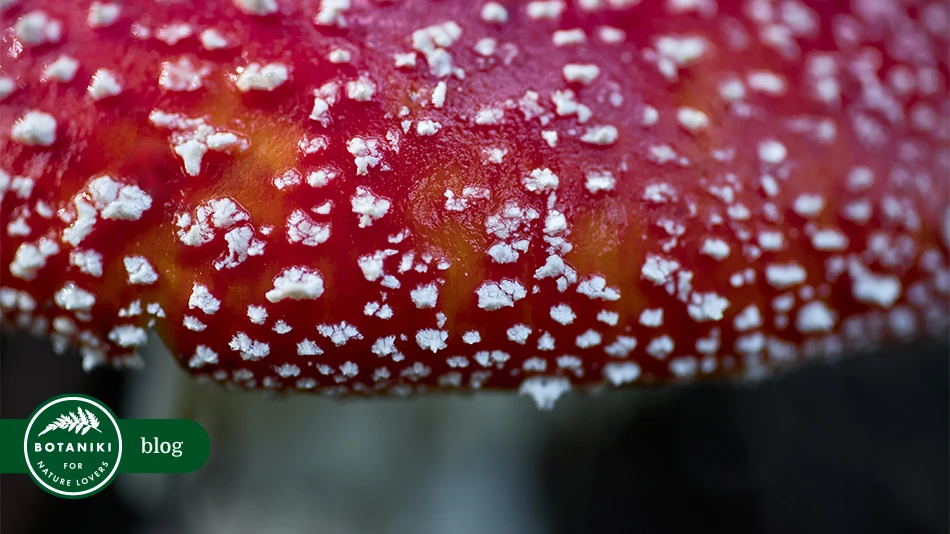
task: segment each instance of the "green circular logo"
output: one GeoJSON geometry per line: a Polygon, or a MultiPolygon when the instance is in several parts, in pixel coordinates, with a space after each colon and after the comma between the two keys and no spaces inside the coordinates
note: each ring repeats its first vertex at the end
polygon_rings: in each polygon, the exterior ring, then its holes
{"type": "Polygon", "coordinates": [[[91,496],[105,488],[115,477],[122,454],[122,440],[117,419],[109,408],[94,398],[78,394],[70,394],[51,398],[36,409],[29,420],[24,440],[24,452],[29,474],[35,483],[49,493],[66,498],[81,498],[91,496]]]}

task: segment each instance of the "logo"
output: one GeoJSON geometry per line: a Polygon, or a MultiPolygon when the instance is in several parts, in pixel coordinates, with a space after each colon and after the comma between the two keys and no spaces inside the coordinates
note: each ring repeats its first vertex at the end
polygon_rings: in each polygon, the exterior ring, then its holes
{"type": "Polygon", "coordinates": [[[29,419],[0,419],[0,473],[25,473],[47,493],[61,498],[74,499],[92,496],[106,488],[116,476],[125,473],[189,473],[201,468],[209,457],[211,448],[208,433],[198,422],[185,419],[120,419],[101,401],[83,394],[66,394],[49,399],[36,408],[29,419]]]}
{"type": "Polygon", "coordinates": [[[105,488],[115,478],[124,449],[118,420],[109,408],[95,399],[78,393],[53,397],[38,407],[28,421],[23,444],[28,473],[35,483],[49,493],[66,498],[79,498],[91,496],[105,488]]]}

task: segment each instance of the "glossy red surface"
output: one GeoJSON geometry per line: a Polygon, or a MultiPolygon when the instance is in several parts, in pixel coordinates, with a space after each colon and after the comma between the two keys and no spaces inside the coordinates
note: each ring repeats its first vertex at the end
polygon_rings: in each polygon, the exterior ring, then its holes
{"type": "Polygon", "coordinates": [[[3,9],[2,76],[16,87],[0,103],[0,168],[8,175],[0,213],[4,226],[0,250],[4,321],[83,347],[86,364],[138,362],[132,354],[151,326],[190,372],[249,387],[297,388],[336,393],[445,388],[521,388],[543,403],[569,386],[661,382],[725,373],[757,376],[778,365],[909,338],[945,334],[948,314],[948,91],[946,6],[938,3],[896,7],[870,2],[854,13],[842,2],[787,3],[770,9],[767,2],[587,2],[549,18],[531,18],[556,3],[506,3],[506,22],[483,21],[481,3],[353,0],[342,27],[315,24],[321,3],[276,1],[277,12],[258,16],[229,3],[126,2],[111,25],[94,28],[72,2],[23,0],[3,9]],[[63,238],[82,200],[92,202],[88,182],[103,174],[145,192],[152,202],[137,220],[99,218],[76,246],[63,238]],[[177,223],[212,200],[233,200],[245,215],[195,247],[177,223]],[[285,270],[297,266],[316,271],[323,282],[319,297],[271,301],[265,296],[285,270]],[[451,23],[438,34],[455,70],[441,77],[419,49],[413,66],[398,67],[394,56],[425,47],[424,28],[451,23]],[[26,144],[13,133],[28,110],[41,110],[56,119],[55,141],[49,146],[26,144]],[[192,174],[175,149],[191,140],[207,145],[209,132],[235,134],[245,146],[206,151],[192,174]],[[285,66],[287,79],[271,89],[241,91],[240,73],[253,63],[285,66]],[[23,18],[38,9],[62,25],[59,41],[32,44],[23,18]],[[246,226],[264,250],[229,267],[227,232],[246,226]],[[31,279],[22,275],[21,248],[45,239],[58,245],[31,279]],[[477,291],[506,280],[519,284],[526,294],[495,310],[477,291]],[[384,215],[362,220],[352,207],[360,187],[391,204],[384,215]],[[55,296],[69,282],[96,297],[89,310],[62,309],[55,296]],[[122,258],[142,255],[158,275],[153,283],[131,284],[122,258]],[[111,71],[122,90],[95,101],[87,89],[99,68],[111,71]],[[102,254],[102,276],[92,276],[69,261],[74,247],[102,254]],[[353,139],[376,140],[378,163],[359,174],[353,139]],[[313,119],[315,91],[335,81],[340,91],[321,121],[313,119]],[[71,81],[50,80],[44,69],[63,54],[79,65],[71,81]],[[306,214],[316,246],[304,245],[287,226],[296,209],[306,214]],[[189,305],[196,284],[205,286],[221,306],[214,314],[189,305]],[[531,172],[544,168],[558,177],[556,186],[529,187],[531,172]],[[590,82],[565,80],[566,64],[578,64],[596,74],[590,82]],[[490,221],[508,206],[522,209],[508,230],[490,221]],[[378,279],[359,265],[361,256],[385,257],[378,279]],[[312,187],[306,178],[320,169],[336,173],[326,186],[312,187]],[[583,283],[603,278],[610,294],[590,297],[583,283]],[[438,289],[433,307],[411,291],[431,284],[438,289]],[[529,242],[511,263],[499,263],[488,251],[511,258],[510,244],[529,242]],[[651,255],[679,265],[668,273],[650,270],[651,255]],[[157,125],[156,110],[179,116],[172,129],[157,125]],[[567,113],[572,104],[554,92],[571,90],[584,111],[567,113]],[[219,32],[228,46],[209,50],[209,28],[219,32]],[[568,270],[543,278],[545,262],[562,262],[568,270]],[[325,147],[309,154],[300,149],[309,139],[325,139],[325,147]],[[597,128],[610,126],[617,136],[593,144],[597,128]],[[315,342],[323,354],[297,355],[303,341],[315,342]],[[263,306],[267,319],[253,323],[247,306],[263,306]],[[355,328],[337,346],[331,326],[355,328]],[[447,86],[443,107],[432,102],[439,81],[447,86]],[[275,186],[275,179],[295,173],[299,183],[275,186]],[[185,326],[186,315],[207,326],[199,332],[185,326]],[[760,245],[777,234],[782,243],[771,251],[760,245]],[[329,60],[337,49],[350,54],[344,63],[329,60]],[[470,330],[480,333],[475,345],[462,340],[470,330]],[[18,176],[36,182],[27,195],[18,176]],[[393,335],[393,353],[377,349],[393,335]],[[174,65],[184,65],[184,82],[176,77],[174,65]],[[553,311],[563,303],[575,318],[553,311]],[[293,328],[276,334],[278,320],[293,328]],[[809,212],[808,198],[823,207],[809,212]]]}

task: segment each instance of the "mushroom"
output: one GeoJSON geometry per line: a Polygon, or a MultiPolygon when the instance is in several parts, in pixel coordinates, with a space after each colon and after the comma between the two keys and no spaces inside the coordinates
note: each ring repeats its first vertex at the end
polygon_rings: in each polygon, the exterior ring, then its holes
{"type": "Polygon", "coordinates": [[[190,374],[242,387],[311,391],[334,395],[484,388],[518,390],[546,408],[570,388],[656,384],[718,376],[758,376],[795,363],[948,332],[950,168],[946,5],[842,2],[555,0],[516,2],[323,0],[317,4],[274,0],[237,0],[193,7],[156,2],[93,3],[81,14],[70,1],[4,1],[4,63],[0,69],[1,306],[3,323],[49,337],[57,350],[78,346],[84,367],[142,365],[136,351],[156,331],[190,374]]]}

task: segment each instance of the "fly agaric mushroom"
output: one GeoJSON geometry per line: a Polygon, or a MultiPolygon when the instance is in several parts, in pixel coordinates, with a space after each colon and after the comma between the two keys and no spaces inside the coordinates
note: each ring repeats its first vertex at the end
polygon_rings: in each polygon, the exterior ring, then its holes
{"type": "Polygon", "coordinates": [[[5,1],[0,126],[2,321],[49,337],[57,349],[78,345],[85,366],[138,364],[135,352],[154,329],[190,373],[243,387],[366,394],[434,389],[521,389],[545,409],[572,386],[646,384],[722,375],[754,375],[793,362],[947,332],[950,139],[947,60],[948,8],[944,2],[539,0],[519,2],[321,0],[237,0],[232,3],[93,2],[80,14],[72,1],[5,1]]]}

